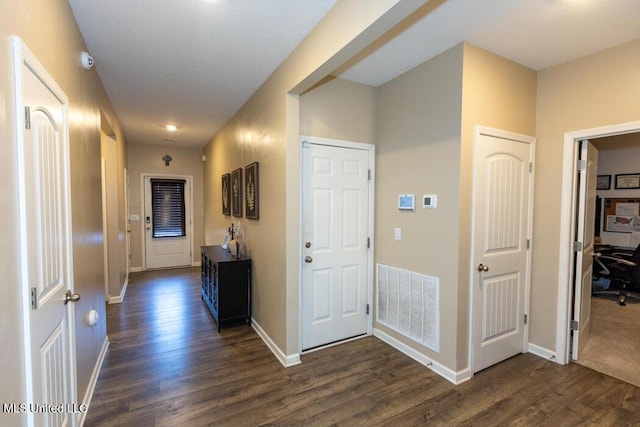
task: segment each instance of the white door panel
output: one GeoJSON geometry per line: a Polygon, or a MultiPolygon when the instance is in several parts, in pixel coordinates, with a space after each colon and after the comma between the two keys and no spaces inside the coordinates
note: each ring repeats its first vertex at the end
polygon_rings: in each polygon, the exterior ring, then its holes
{"type": "MultiPolygon", "coordinates": [[[[28,404],[44,404],[57,405],[77,402],[76,398],[73,319],[74,315],[73,304],[65,304],[65,293],[73,291],[73,277],[69,172],[69,159],[67,109],[67,100],[64,94],[18,38],[14,39],[16,82],[16,102],[18,110],[24,109],[25,122],[18,131],[18,162],[20,189],[20,221],[22,253],[23,291],[25,295],[24,317],[25,323],[27,396],[28,404]]],[[[34,425],[62,426],[75,423],[75,414],[64,412],[32,412],[28,414],[34,425]]]]}
{"type": "Polygon", "coordinates": [[[525,292],[528,281],[529,253],[527,243],[531,213],[531,176],[529,168],[533,153],[533,139],[493,135],[489,133],[478,132],[476,136],[474,207],[474,258],[473,303],[473,370],[476,372],[523,351],[524,347],[524,312],[525,292]]]}
{"type": "Polygon", "coordinates": [[[580,154],[580,159],[585,161],[585,169],[580,174],[580,181],[578,215],[578,226],[575,240],[582,243],[582,250],[576,253],[574,296],[574,311],[573,320],[578,324],[578,330],[573,332],[571,358],[577,361],[590,334],[591,320],[591,298],[594,234],[598,151],[588,140],[581,141],[580,154]]]}
{"type": "Polygon", "coordinates": [[[144,177],[145,195],[145,209],[144,222],[145,244],[145,267],[149,269],[178,267],[191,265],[191,249],[192,245],[191,236],[191,212],[190,189],[190,177],[179,178],[173,177],[157,177],[161,179],[165,178],[183,180],[185,183],[184,195],[185,211],[185,231],[186,235],[175,237],[154,237],[153,232],[153,225],[154,221],[152,205],[151,182],[154,177],[148,176],[144,177]]]}
{"type": "Polygon", "coordinates": [[[367,333],[367,304],[369,257],[367,243],[369,228],[369,151],[309,143],[303,152],[303,237],[309,247],[302,248],[305,259],[302,263],[302,290],[303,350],[367,333]]]}

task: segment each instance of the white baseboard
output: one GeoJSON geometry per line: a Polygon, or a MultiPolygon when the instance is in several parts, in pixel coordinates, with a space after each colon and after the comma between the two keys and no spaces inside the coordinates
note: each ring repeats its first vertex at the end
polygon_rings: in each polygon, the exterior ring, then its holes
{"type": "Polygon", "coordinates": [[[130,272],[141,272],[143,271],[143,267],[139,266],[137,267],[130,267],[130,272]]]}
{"type": "Polygon", "coordinates": [[[121,289],[120,295],[114,297],[112,296],[111,295],[108,301],[109,304],[122,303],[124,299],[128,285],[128,281],[129,281],[128,277],[127,277],[121,289]]]}
{"type": "MultiPolygon", "coordinates": [[[[89,408],[97,382],[104,360],[106,356],[109,345],[109,341],[108,336],[105,336],[102,347],[95,365],[86,391],[84,396],[82,402],[88,408],[89,408]]],[[[81,412],[79,416],[78,423],[79,426],[82,427],[84,424],[87,412],[81,412]]]]}
{"type": "Polygon", "coordinates": [[[445,379],[456,385],[460,384],[470,379],[472,376],[469,368],[456,372],[437,362],[432,360],[423,354],[410,347],[388,334],[378,329],[374,328],[374,336],[375,336],[404,354],[433,371],[445,379]]]}
{"type": "Polygon", "coordinates": [[[280,362],[285,368],[296,365],[301,363],[300,359],[300,355],[298,353],[291,355],[285,355],[279,348],[271,339],[268,335],[252,317],[251,322],[251,326],[265,343],[274,355],[280,362]]]}
{"type": "Polygon", "coordinates": [[[193,267],[197,267],[201,266],[201,261],[196,261],[198,262],[194,262],[190,265],[193,267]]]}
{"type": "Polygon", "coordinates": [[[553,351],[540,346],[536,345],[532,343],[528,343],[528,352],[545,359],[550,360],[557,363],[562,364],[556,357],[556,353],[553,351]]]}

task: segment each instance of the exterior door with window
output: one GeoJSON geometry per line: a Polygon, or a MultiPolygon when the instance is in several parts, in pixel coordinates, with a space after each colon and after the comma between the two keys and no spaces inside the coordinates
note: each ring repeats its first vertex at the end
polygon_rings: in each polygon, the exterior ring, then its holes
{"type": "Polygon", "coordinates": [[[144,216],[145,248],[145,267],[149,269],[179,267],[191,265],[191,246],[190,179],[182,177],[157,177],[145,176],[145,212],[144,216]]]}

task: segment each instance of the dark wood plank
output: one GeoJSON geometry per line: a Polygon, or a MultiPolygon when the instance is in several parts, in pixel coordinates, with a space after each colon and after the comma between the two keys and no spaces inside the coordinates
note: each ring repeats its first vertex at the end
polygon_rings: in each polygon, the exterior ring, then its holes
{"type": "Polygon", "coordinates": [[[223,329],[220,333],[200,297],[199,288],[200,272],[198,268],[133,273],[124,303],[107,307],[108,331],[111,343],[86,420],[85,426],[225,426],[292,425],[316,426],[339,425],[438,426],[463,425],[484,426],[507,425],[599,425],[607,426],[640,425],[640,390],[636,387],[577,365],[561,366],[529,354],[520,355],[481,372],[468,382],[455,386],[374,337],[369,337],[304,355],[300,365],[284,369],[253,330],[245,325],[223,329]]]}

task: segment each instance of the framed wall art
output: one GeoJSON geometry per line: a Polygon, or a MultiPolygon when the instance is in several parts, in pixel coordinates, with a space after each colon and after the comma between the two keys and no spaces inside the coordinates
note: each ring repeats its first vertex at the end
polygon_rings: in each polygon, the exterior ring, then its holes
{"type": "Polygon", "coordinates": [[[640,173],[635,173],[633,174],[619,174],[615,175],[615,189],[640,189],[640,173]]]}
{"type": "Polygon", "coordinates": [[[230,180],[230,174],[229,173],[222,175],[222,181],[221,185],[222,191],[222,211],[223,215],[227,216],[231,216],[231,203],[230,180]]]}
{"type": "Polygon", "coordinates": [[[609,190],[611,187],[611,175],[598,175],[597,178],[597,190],[609,190]]]}
{"type": "Polygon", "coordinates": [[[242,180],[242,170],[243,169],[239,168],[231,172],[231,207],[232,215],[236,217],[242,217],[243,213],[242,198],[243,189],[242,180]]]}
{"type": "Polygon", "coordinates": [[[245,167],[245,217],[249,219],[259,219],[259,162],[255,162],[245,167]]]}

